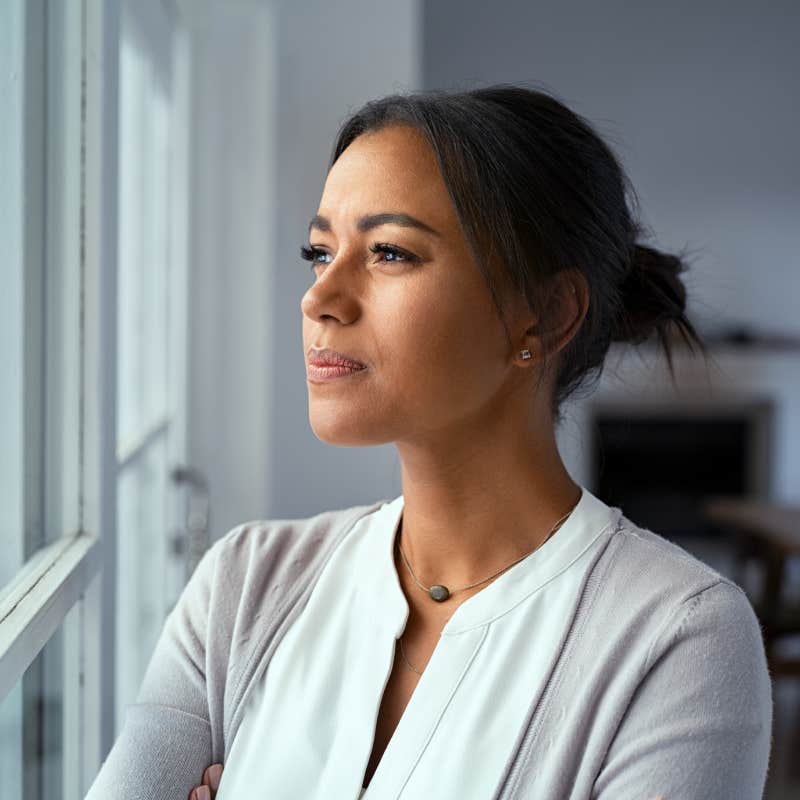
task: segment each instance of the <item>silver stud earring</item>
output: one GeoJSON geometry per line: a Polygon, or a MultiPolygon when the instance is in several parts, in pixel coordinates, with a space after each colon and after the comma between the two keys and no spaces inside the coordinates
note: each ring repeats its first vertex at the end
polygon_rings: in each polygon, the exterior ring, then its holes
{"type": "Polygon", "coordinates": [[[522,358],[526,360],[531,358],[532,357],[531,353],[529,349],[522,349],[521,354],[522,358]]]}

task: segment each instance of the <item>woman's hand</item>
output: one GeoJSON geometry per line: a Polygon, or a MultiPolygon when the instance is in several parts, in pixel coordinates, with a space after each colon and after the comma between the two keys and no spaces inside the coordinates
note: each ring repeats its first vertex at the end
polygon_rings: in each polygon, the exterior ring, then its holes
{"type": "Polygon", "coordinates": [[[223,769],[223,765],[218,763],[209,766],[203,774],[202,783],[191,791],[187,800],[215,800],[223,769]]]}

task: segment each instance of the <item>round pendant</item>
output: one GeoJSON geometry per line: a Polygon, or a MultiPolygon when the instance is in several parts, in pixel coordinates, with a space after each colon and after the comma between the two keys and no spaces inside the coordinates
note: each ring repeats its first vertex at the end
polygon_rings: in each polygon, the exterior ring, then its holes
{"type": "Polygon", "coordinates": [[[434,585],[429,590],[429,594],[434,601],[441,602],[447,599],[451,595],[447,587],[440,585],[434,585]]]}

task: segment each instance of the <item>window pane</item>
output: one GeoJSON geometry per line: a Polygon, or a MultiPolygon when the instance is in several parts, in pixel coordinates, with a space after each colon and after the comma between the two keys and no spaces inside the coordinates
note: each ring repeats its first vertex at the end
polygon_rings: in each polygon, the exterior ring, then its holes
{"type": "Polygon", "coordinates": [[[36,657],[15,689],[0,702],[0,771],[3,800],[61,800],[65,795],[65,786],[75,786],[78,759],[73,758],[78,730],[73,717],[79,690],[79,661],[75,647],[66,645],[75,638],[71,635],[80,621],[80,604],[76,604],[66,617],[63,624],[36,657]]]}

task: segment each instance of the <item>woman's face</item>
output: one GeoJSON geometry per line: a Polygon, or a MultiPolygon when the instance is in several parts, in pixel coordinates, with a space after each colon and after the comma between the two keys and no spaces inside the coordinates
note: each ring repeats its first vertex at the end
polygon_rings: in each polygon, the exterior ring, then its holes
{"type": "Polygon", "coordinates": [[[304,349],[329,347],[365,363],[368,369],[327,383],[308,383],[310,423],[317,437],[334,445],[359,446],[393,442],[446,443],[461,434],[474,434],[477,426],[490,425],[504,409],[508,392],[519,383],[521,370],[516,364],[488,288],[472,257],[430,146],[419,132],[407,125],[395,125],[357,137],[330,169],[308,241],[314,250],[312,283],[302,299],[304,349]],[[389,220],[373,227],[358,221],[382,214],[405,214],[425,224],[431,231],[389,220]],[[401,255],[370,251],[376,245],[392,245],[401,255]]]}

